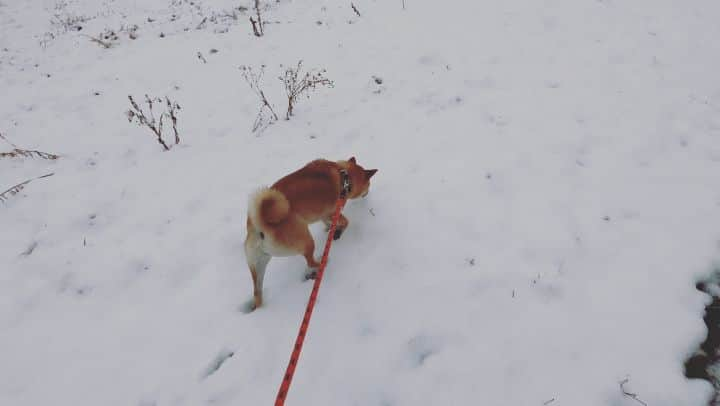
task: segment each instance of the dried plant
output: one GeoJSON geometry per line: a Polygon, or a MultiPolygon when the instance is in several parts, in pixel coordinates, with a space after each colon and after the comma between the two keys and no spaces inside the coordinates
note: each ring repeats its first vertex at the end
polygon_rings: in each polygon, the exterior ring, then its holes
{"type": "Polygon", "coordinates": [[[254,35],[257,37],[260,37],[264,35],[264,23],[261,16],[259,0],[254,0],[254,8],[256,15],[257,21],[251,16],[249,19],[251,23],[254,35]]]}
{"type": "Polygon", "coordinates": [[[81,25],[93,18],[81,15],[76,15],[58,11],[54,15],[51,19],[50,23],[55,29],[57,33],[64,33],[72,31],[80,31],[84,27],[81,25]]]}
{"type": "Polygon", "coordinates": [[[60,157],[57,155],[35,150],[31,150],[17,149],[17,148],[9,152],[0,152],[0,158],[9,157],[17,157],[38,158],[50,160],[55,160],[60,157]]]}
{"type": "Polygon", "coordinates": [[[172,122],[172,126],[176,145],[180,143],[180,138],[177,129],[177,111],[182,110],[179,104],[171,101],[168,97],[165,97],[166,111],[160,114],[159,119],[156,120],[153,110],[154,103],[163,104],[162,98],[150,98],[146,93],[145,98],[146,103],[148,106],[148,115],[143,111],[130,94],[128,97],[132,108],[125,112],[129,122],[132,122],[134,118],[140,126],[144,126],[151,130],[155,135],[158,142],[163,148],[167,152],[170,148],[163,138],[163,120],[168,117],[172,122]]]}
{"type": "Polygon", "coordinates": [[[245,66],[240,67],[242,76],[248,84],[251,89],[258,97],[261,103],[260,109],[254,122],[252,131],[255,132],[259,130],[263,130],[273,123],[277,121],[278,117],[265,95],[264,91],[262,90],[261,83],[264,73],[265,65],[261,65],[259,72],[255,72],[251,67],[245,66]],[[268,117],[268,111],[271,116],[268,117]]]}
{"type": "Polygon", "coordinates": [[[87,35],[83,35],[91,41],[101,46],[106,49],[108,49],[112,47],[113,43],[108,41],[105,41],[99,38],[100,37],[95,37],[87,35]]]}
{"type": "Polygon", "coordinates": [[[0,152],[0,158],[13,158],[17,157],[38,158],[50,160],[55,160],[59,158],[59,155],[44,152],[35,150],[28,150],[20,148],[16,145],[11,142],[4,136],[0,133],[0,138],[13,147],[13,149],[9,152],[0,152]]]}
{"type": "Polygon", "coordinates": [[[54,173],[50,173],[45,175],[30,179],[13,186],[0,194],[0,202],[4,203],[11,197],[17,194],[24,189],[26,185],[35,180],[49,177],[54,175],[54,173]]]}
{"type": "Polygon", "coordinates": [[[181,108],[179,104],[175,102],[171,102],[171,100],[166,96],[165,101],[166,99],[166,104],[167,114],[170,118],[172,123],[172,127],[174,135],[174,140],[176,145],[180,143],[179,134],[177,128],[177,113],[181,108]]]}
{"type": "Polygon", "coordinates": [[[629,381],[629,377],[626,377],[626,378],[619,382],[619,384],[622,394],[627,397],[634,400],[644,406],[648,406],[648,404],[639,398],[638,394],[628,391],[625,386],[629,381]]]}
{"type": "Polygon", "coordinates": [[[295,68],[290,67],[285,70],[284,76],[278,77],[283,83],[285,88],[288,102],[286,116],[287,121],[293,114],[293,110],[300,96],[304,95],[309,99],[311,90],[316,90],[318,86],[334,87],[334,82],[325,77],[326,70],[311,70],[301,75],[302,63],[301,59],[295,68]]]}

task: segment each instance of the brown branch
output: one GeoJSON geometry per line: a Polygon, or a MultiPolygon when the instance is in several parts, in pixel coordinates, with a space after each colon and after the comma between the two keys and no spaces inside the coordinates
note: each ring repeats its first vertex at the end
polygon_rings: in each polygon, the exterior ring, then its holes
{"type": "Polygon", "coordinates": [[[354,12],[355,12],[358,17],[361,17],[361,15],[359,11],[353,3],[351,1],[351,7],[354,12]]]}
{"type": "Polygon", "coordinates": [[[9,157],[17,157],[40,158],[50,160],[56,160],[60,156],[53,154],[35,150],[27,150],[16,148],[9,152],[0,152],[0,158],[9,157]]]}
{"type": "Polygon", "coordinates": [[[10,141],[4,136],[0,133],[0,138],[10,145],[15,149],[9,152],[0,152],[0,158],[8,157],[12,158],[17,157],[40,158],[50,160],[56,160],[61,156],[53,154],[35,150],[30,150],[22,149],[10,141]]]}

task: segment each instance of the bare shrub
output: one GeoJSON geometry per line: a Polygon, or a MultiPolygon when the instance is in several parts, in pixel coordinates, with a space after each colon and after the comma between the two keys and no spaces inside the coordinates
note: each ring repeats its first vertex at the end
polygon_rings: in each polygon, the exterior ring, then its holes
{"type": "Polygon", "coordinates": [[[126,115],[130,123],[135,119],[138,125],[148,127],[155,135],[158,142],[163,148],[167,152],[170,148],[163,138],[163,120],[166,118],[171,119],[174,136],[175,146],[181,142],[177,128],[177,111],[182,110],[179,104],[170,100],[169,97],[165,97],[165,105],[166,111],[160,114],[159,119],[156,120],[153,110],[153,105],[156,103],[162,105],[164,101],[160,98],[150,98],[146,93],[145,101],[148,106],[148,115],[143,111],[135,101],[131,95],[127,96],[131,105],[131,109],[127,110],[126,115]]]}
{"type": "Polygon", "coordinates": [[[56,3],[55,12],[50,22],[56,33],[64,33],[74,31],[79,31],[83,29],[83,25],[82,24],[92,19],[92,18],[82,15],[78,15],[65,11],[66,3],[56,3]]]}
{"type": "Polygon", "coordinates": [[[55,160],[60,157],[57,155],[35,150],[26,150],[17,148],[9,152],[0,152],[0,158],[7,157],[16,157],[39,158],[49,160],[55,160]]]}
{"type": "Polygon", "coordinates": [[[300,96],[304,95],[309,98],[312,91],[316,90],[318,86],[333,87],[335,82],[325,77],[326,70],[310,70],[301,75],[302,65],[302,60],[300,60],[295,68],[290,67],[285,70],[284,75],[278,78],[283,82],[286,92],[288,102],[286,116],[287,121],[293,114],[293,110],[300,96]]]}
{"type": "Polygon", "coordinates": [[[257,73],[251,67],[245,66],[240,67],[242,76],[248,84],[252,91],[257,95],[260,100],[261,104],[259,111],[254,122],[252,131],[263,130],[273,123],[277,121],[278,117],[265,95],[265,94],[261,86],[262,79],[264,74],[265,65],[262,65],[257,73]]]}
{"type": "Polygon", "coordinates": [[[51,30],[45,33],[41,36],[40,43],[41,46],[46,47],[51,42],[59,36],[68,32],[73,32],[82,31],[84,23],[94,18],[91,17],[75,14],[67,10],[69,3],[67,0],[59,0],[55,2],[53,15],[50,20],[51,30]]]}

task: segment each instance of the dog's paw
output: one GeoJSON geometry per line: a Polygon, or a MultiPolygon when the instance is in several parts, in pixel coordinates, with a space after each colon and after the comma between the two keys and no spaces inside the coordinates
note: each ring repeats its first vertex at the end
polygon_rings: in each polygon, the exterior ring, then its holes
{"type": "Polygon", "coordinates": [[[333,236],[333,240],[338,240],[342,235],[344,231],[344,229],[336,229],[333,236]]]}
{"type": "Polygon", "coordinates": [[[306,272],[304,276],[304,281],[315,280],[317,277],[317,270],[311,269],[306,272]]]}
{"type": "Polygon", "coordinates": [[[241,313],[247,314],[251,313],[256,310],[255,302],[251,299],[251,300],[247,301],[239,306],[238,309],[241,313]]]}

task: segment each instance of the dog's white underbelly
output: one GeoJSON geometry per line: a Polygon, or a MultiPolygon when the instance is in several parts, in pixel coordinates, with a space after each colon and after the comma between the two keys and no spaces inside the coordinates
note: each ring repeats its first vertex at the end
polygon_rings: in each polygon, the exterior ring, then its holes
{"type": "Polygon", "coordinates": [[[261,240],[261,249],[266,253],[272,256],[277,257],[282,257],[298,255],[298,252],[294,251],[274,242],[273,240],[266,235],[264,239],[261,240]]]}

